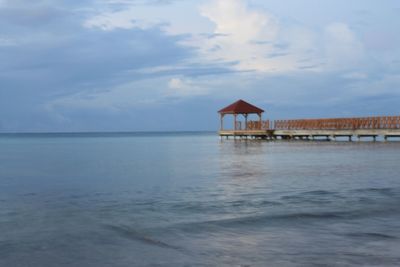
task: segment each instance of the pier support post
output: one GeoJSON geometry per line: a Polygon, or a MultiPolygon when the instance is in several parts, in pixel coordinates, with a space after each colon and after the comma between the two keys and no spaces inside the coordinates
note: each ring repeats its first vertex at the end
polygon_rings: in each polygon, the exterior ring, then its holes
{"type": "Polygon", "coordinates": [[[349,136],[349,142],[352,142],[352,136],[349,136]]]}

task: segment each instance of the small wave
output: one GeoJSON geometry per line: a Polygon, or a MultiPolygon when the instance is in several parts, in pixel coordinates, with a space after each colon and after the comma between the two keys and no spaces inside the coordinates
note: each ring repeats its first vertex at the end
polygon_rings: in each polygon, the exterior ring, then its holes
{"type": "Polygon", "coordinates": [[[399,210],[398,206],[391,207],[387,207],[383,210],[379,208],[369,209],[347,210],[325,211],[312,211],[298,212],[279,214],[263,214],[244,216],[233,218],[228,218],[185,223],[176,225],[179,229],[181,227],[191,231],[209,229],[209,227],[230,227],[234,228],[242,226],[272,226],[278,224],[316,223],[322,223],[327,221],[350,220],[358,219],[368,217],[374,217],[378,216],[380,217],[393,214],[399,210]]]}
{"type": "Polygon", "coordinates": [[[262,206],[279,206],[283,205],[282,203],[277,201],[272,201],[264,200],[259,203],[262,206]]]}
{"type": "Polygon", "coordinates": [[[349,215],[345,212],[305,212],[303,213],[277,214],[278,215],[264,215],[246,216],[235,218],[231,218],[216,220],[211,220],[199,222],[192,222],[181,225],[185,228],[192,229],[199,229],[203,227],[215,226],[220,227],[235,227],[241,225],[248,225],[261,224],[265,225],[268,223],[287,223],[296,222],[296,223],[300,220],[325,220],[340,219],[345,218],[349,215]]]}
{"type": "Polygon", "coordinates": [[[276,201],[264,200],[253,200],[255,201],[247,200],[238,200],[234,201],[228,202],[229,206],[238,207],[254,207],[269,206],[273,206],[282,205],[282,203],[276,201]]]}
{"type": "Polygon", "coordinates": [[[398,239],[396,238],[398,237],[394,236],[380,233],[368,232],[354,232],[356,233],[351,233],[347,234],[347,236],[359,238],[366,238],[383,239],[398,239]]]}
{"type": "Polygon", "coordinates": [[[372,187],[370,188],[363,188],[352,190],[353,192],[364,193],[377,193],[385,195],[389,195],[400,194],[400,188],[378,188],[372,187]]]}
{"type": "Polygon", "coordinates": [[[136,241],[139,241],[146,244],[160,247],[165,248],[178,250],[179,248],[166,243],[162,241],[158,240],[125,226],[110,225],[106,225],[105,228],[109,229],[123,237],[129,239],[136,241]]]}
{"type": "Polygon", "coordinates": [[[302,192],[297,194],[289,195],[285,195],[280,198],[284,200],[306,199],[312,197],[312,198],[319,197],[324,197],[322,198],[330,197],[334,197],[338,195],[338,194],[339,193],[330,191],[322,190],[312,190],[314,191],[310,191],[302,192]]]}
{"type": "Polygon", "coordinates": [[[334,195],[337,193],[335,192],[324,190],[314,190],[312,191],[307,191],[300,194],[305,195],[334,195]]]}
{"type": "Polygon", "coordinates": [[[344,212],[317,212],[313,213],[309,212],[311,213],[296,213],[279,216],[274,217],[277,219],[332,219],[343,218],[344,216],[348,214],[344,212]]]}
{"type": "Polygon", "coordinates": [[[279,206],[284,204],[276,201],[264,200],[233,200],[235,201],[221,202],[210,202],[212,201],[204,202],[188,202],[176,203],[170,206],[173,210],[186,211],[193,213],[199,212],[208,213],[222,213],[228,209],[233,208],[247,208],[249,207],[258,208],[270,206],[279,206]]]}
{"type": "Polygon", "coordinates": [[[282,196],[280,200],[285,203],[288,204],[302,204],[306,203],[321,204],[328,204],[333,202],[337,199],[333,196],[319,196],[301,195],[295,195],[291,196],[282,196]]]}

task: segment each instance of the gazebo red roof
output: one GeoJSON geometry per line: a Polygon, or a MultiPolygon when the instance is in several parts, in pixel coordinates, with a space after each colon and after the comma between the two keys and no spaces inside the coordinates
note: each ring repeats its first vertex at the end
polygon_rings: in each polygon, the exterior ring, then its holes
{"type": "Polygon", "coordinates": [[[249,114],[256,113],[256,114],[265,112],[261,109],[253,105],[248,103],[245,101],[240,99],[234,103],[218,111],[219,113],[224,114],[249,114]]]}

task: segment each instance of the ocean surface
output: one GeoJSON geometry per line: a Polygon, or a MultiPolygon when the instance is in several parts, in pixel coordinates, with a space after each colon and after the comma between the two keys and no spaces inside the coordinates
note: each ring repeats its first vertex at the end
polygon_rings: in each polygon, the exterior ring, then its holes
{"type": "Polygon", "coordinates": [[[94,266],[360,266],[400,266],[400,142],[368,142],[244,141],[222,140],[214,133],[128,133],[98,134],[0,134],[0,266],[94,266]]]}

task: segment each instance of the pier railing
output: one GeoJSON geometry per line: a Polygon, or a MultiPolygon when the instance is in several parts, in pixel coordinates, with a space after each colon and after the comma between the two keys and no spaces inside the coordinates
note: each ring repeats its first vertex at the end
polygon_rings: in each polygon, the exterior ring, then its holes
{"type": "Polygon", "coordinates": [[[247,130],[266,130],[270,129],[270,121],[268,120],[264,120],[266,121],[261,121],[261,124],[260,121],[248,121],[247,124],[247,130]]]}
{"type": "Polygon", "coordinates": [[[400,129],[400,116],[383,116],[381,117],[375,117],[353,118],[343,118],[321,119],[309,119],[287,120],[275,120],[272,127],[276,130],[345,130],[368,129],[400,129]]]}
{"type": "Polygon", "coordinates": [[[264,120],[266,121],[248,121],[246,125],[240,121],[237,121],[236,124],[235,130],[248,130],[252,131],[257,130],[267,130],[271,129],[271,122],[268,120],[264,120]]]}

